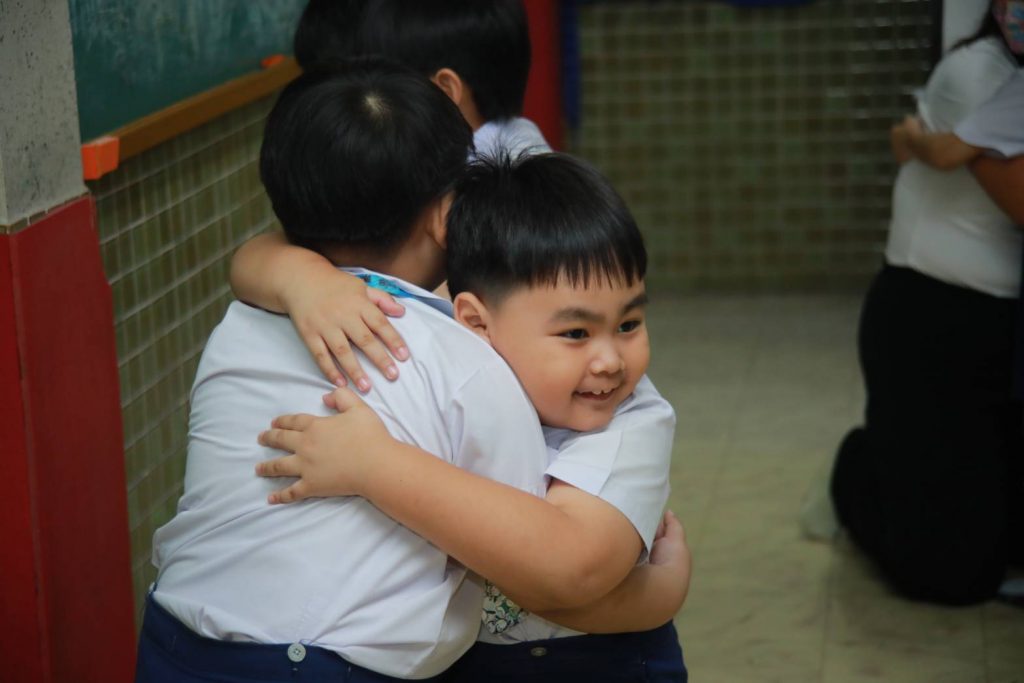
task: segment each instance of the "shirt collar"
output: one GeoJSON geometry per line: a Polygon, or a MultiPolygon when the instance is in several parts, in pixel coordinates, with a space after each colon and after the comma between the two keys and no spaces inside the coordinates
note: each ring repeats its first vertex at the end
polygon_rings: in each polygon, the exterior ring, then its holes
{"type": "Polygon", "coordinates": [[[378,272],[363,268],[353,268],[345,267],[339,269],[353,275],[373,274],[392,282],[408,293],[412,297],[450,317],[454,315],[452,302],[440,297],[414,284],[392,275],[378,272]]]}

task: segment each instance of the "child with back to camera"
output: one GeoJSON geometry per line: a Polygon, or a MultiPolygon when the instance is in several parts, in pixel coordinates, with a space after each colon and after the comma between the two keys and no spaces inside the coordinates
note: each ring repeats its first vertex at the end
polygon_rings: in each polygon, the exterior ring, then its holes
{"type": "MultiPolygon", "coordinates": [[[[573,552],[615,554],[615,562],[631,565],[650,551],[668,493],[667,478],[675,415],[644,375],[650,357],[644,314],[646,254],[639,232],[625,205],[603,177],[587,165],[564,155],[542,155],[515,161],[480,161],[458,182],[448,218],[447,262],[456,319],[491,345],[511,365],[540,416],[551,455],[547,501],[572,518],[601,512],[602,530],[595,539],[572,538],[572,524],[555,529],[516,502],[522,495],[505,486],[445,465],[422,450],[396,442],[355,394],[341,388],[333,399],[342,414],[327,418],[298,415],[280,417],[260,442],[295,453],[260,466],[263,476],[300,476],[299,481],[271,496],[274,503],[321,496],[362,495],[389,515],[488,577],[483,561],[499,564],[527,559],[541,539],[556,546],[575,544],[573,552]]],[[[478,645],[446,675],[452,681],[687,680],[678,639],[671,621],[648,631],[587,636],[526,612],[489,584],[478,645]]],[[[585,628],[593,632],[649,628],[642,613],[627,627],[621,614],[613,625],[594,618],[585,628]]],[[[320,286],[309,279],[310,292],[320,286]]]]}
{"type": "MultiPolygon", "coordinates": [[[[352,56],[374,54],[403,64],[427,77],[451,99],[474,131],[474,155],[541,153],[551,151],[536,125],[521,115],[530,67],[530,41],[523,0],[310,0],[301,18],[294,39],[294,55],[303,68],[338,62],[352,56]]],[[[350,339],[389,380],[399,376],[395,360],[404,361],[409,357],[405,344],[375,304],[390,315],[401,315],[402,307],[354,278],[332,278],[331,288],[299,301],[287,301],[287,289],[279,293],[286,301],[266,301],[261,304],[272,310],[288,309],[296,313],[299,334],[314,351],[319,367],[335,384],[344,384],[346,375],[363,392],[370,389],[370,379],[351,350],[350,339]]],[[[277,232],[256,236],[240,248],[233,263],[232,279],[234,290],[259,287],[259,282],[238,282],[249,274],[258,279],[264,269],[262,263],[276,251],[290,249],[283,235],[277,232]]],[[[321,260],[308,258],[304,267],[329,269],[321,260]]],[[[293,258],[300,262],[304,252],[295,251],[293,258]]]]}

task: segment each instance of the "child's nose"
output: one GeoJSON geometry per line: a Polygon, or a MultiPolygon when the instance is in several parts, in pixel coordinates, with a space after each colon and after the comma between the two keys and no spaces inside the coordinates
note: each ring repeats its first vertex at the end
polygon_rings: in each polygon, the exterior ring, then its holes
{"type": "Polygon", "coordinates": [[[596,350],[598,351],[592,360],[590,368],[592,373],[599,374],[612,374],[622,372],[625,368],[625,360],[614,344],[603,344],[596,350]]]}

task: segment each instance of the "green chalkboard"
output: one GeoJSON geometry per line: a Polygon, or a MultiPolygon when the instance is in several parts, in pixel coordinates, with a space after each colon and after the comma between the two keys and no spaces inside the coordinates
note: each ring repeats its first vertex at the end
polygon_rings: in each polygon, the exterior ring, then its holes
{"type": "Polygon", "coordinates": [[[290,54],[293,33],[306,0],[69,0],[74,52],[76,82],[82,140],[87,140],[231,79],[259,69],[261,58],[276,53],[290,54]]]}

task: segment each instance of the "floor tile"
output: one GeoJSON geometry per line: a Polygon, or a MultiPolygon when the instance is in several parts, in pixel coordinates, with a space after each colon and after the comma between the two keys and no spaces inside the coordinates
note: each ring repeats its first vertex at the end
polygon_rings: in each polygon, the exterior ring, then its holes
{"type": "Polygon", "coordinates": [[[870,643],[852,643],[830,646],[825,655],[822,679],[823,683],[864,683],[873,682],[896,683],[987,683],[986,669],[982,661],[974,659],[962,659],[943,655],[914,646],[877,641],[870,643]]]}
{"type": "Polygon", "coordinates": [[[846,536],[829,545],[803,540],[796,521],[805,490],[827,470],[842,435],[860,421],[864,402],[855,343],[860,296],[699,296],[674,299],[656,296],[649,315],[654,349],[650,373],[659,390],[674,404],[678,418],[670,503],[686,527],[695,565],[689,599],[676,620],[693,681],[716,683],[772,682],[801,683],[880,681],[896,683],[1024,683],[1024,611],[1000,605],[954,609],[909,602],[893,594],[846,536]]]}

